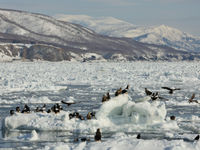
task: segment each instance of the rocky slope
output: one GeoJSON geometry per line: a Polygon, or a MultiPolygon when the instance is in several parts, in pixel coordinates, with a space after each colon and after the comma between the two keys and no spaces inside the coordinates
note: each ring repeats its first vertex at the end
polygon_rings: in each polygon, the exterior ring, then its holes
{"type": "Polygon", "coordinates": [[[165,46],[160,46],[152,44],[147,44],[136,41],[130,38],[119,38],[100,35],[89,29],[80,25],[67,22],[59,21],[52,17],[44,15],[20,11],[12,10],[0,9],[0,60],[5,61],[8,56],[9,60],[15,59],[32,60],[37,59],[51,61],[59,61],[63,60],[76,61],[122,61],[145,60],[166,60],[170,61],[175,60],[190,60],[199,59],[200,55],[197,53],[191,53],[184,51],[178,50],[165,46]]]}

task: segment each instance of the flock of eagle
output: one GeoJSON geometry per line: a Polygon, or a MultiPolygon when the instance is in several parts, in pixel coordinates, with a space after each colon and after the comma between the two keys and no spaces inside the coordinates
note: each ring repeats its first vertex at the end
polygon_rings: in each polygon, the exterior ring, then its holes
{"type": "MultiPolygon", "coordinates": [[[[159,96],[158,92],[154,93],[150,91],[146,88],[145,87],[145,91],[146,95],[150,96],[152,100],[157,100],[158,98],[162,100],[163,99],[168,100],[164,98],[159,96]]],[[[160,88],[165,89],[169,91],[169,94],[173,94],[175,90],[182,90],[179,88],[172,88],[166,87],[162,87],[160,88]]],[[[190,103],[194,103],[192,102],[196,103],[200,103],[196,100],[194,100],[195,96],[194,92],[193,94],[189,100],[187,101],[190,103]]]]}
{"type": "MultiPolygon", "coordinates": [[[[150,96],[152,101],[159,100],[157,99],[164,100],[168,100],[168,99],[161,97],[158,92],[152,92],[146,88],[145,87],[145,92],[147,96],[150,96]]],[[[118,95],[127,93],[129,88],[129,86],[128,84],[126,88],[122,90],[122,88],[121,88],[117,90],[116,89],[115,96],[119,96],[118,95]]],[[[173,91],[180,90],[182,89],[178,88],[172,88],[166,87],[162,87],[160,88],[165,89],[169,91],[169,94],[173,94],[175,92],[173,91]]],[[[103,95],[102,99],[102,103],[103,102],[110,100],[110,95],[108,91],[106,94],[107,95],[103,95]]],[[[199,103],[200,104],[197,100],[194,100],[195,96],[194,92],[193,95],[191,97],[188,101],[190,103],[194,103],[192,102],[197,103],[199,103]]]]}
{"type": "MultiPolygon", "coordinates": [[[[145,89],[145,93],[148,97],[149,95],[151,99],[153,101],[160,99],[158,100],[168,100],[168,99],[161,97],[158,92],[153,92],[149,90],[146,87],[145,89]]],[[[122,90],[122,88],[121,88],[117,90],[116,89],[115,96],[119,96],[118,95],[127,93],[129,88],[129,86],[128,84],[126,88],[122,90]]],[[[172,88],[166,87],[162,87],[160,88],[165,89],[169,91],[169,94],[173,94],[175,92],[173,91],[180,90],[182,89],[178,88],[172,88]]],[[[105,102],[110,100],[110,95],[108,91],[104,96],[103,94],[102,101],[103,102],[105,102]]],[[[191,97],[188,101],[190,103],[196,103],[200,104],[197,100],[194,100],[195,96],[194,92],[191,97]]],[[[200,136],[198,134],[193,140],[187,139],[182,139],[185,141],[189,142],[193,142],[199,140],[200,136]]],[[[141,133],[137,134],[136,138],[139,139],[141,138],[141,134],[139,134],[141,133]]],[[[175,116],[170,116],[171,121],[172,120],[175,120],[175,116]]]]}
{"type": "MultiPolygon", "coordinates": [[[[37,107],[34,111],[35,112],[43,112],[52,113],[52,112],[56,114],[63,110],[60,104],[56,103],[58,104],[53,105],[53,107],[52,107],[46,111],[46,105],[44,104],[41,108],[37,107]]],[[[147,96],[150,96],[151,100],[154,101],[159,99],[162,100],[168,100],[168,99],[161,97],[160,97],[158,92],[152,92],[146,88],[145,87],[145,92],[147,96]]],[[[28,105],[26,103],[22,111],[20,111],[20,107],[16,107],[16,111],[12,110],[10,110],[10,114],[12,115],[16,112],[17,113],[30,113],[31,111],[28,105]]],[[[117,96],[121,94],[123,94],[128,93],[129,87],[129,85],[127,85],[125,89],[120,88],[116,90],[115,94],[113,95],[117,96]]],[[[75,112],[69,114],[69,119],[76,118],[80,119],[81,120],[85,120],[85,118],[77,112],[75,112]]],[[[95,141],[101,141],[101,132],[99,128],[98,128],[94,137],[95,141]]],[[[111,98],[109,92],[107,92],[104,96],[103,94],[102,101],[103,103],[110,100],[111,98]]],[[[169,91],[169,94],[173,94],[175,90],[180,90],[180,88],[172,88],[166,87],[160,87],[169,91]]],[[[86,117],[87,120],[94,119],[95,119],[95,112],[89,112],[86,117]]],[[[190,103],[196,103],[200,104],[197,100],[194,100],[195,96],[195,94],[193,94],[191,98],[187,101],[190,103]]],[[[75,104],[75,102],[69,102],[61,101],[61,103],[66,104],[69,106],[72,104],[75,104]]],[[[89,139],[85,138],[81,138],[81,141],[89,141],[89,139]]],[[[172,120],[175,120],[175,116],[170,116],[171,121],[172,120]]],[[[139,133],[136,138],[140,140],[141,136],[139,133]]],[[[194,140],[199,140],[199,135],[197,135],[194,140]]],[[[73,141],[78,141],[78,138],[77,138],[73,141]]]]}

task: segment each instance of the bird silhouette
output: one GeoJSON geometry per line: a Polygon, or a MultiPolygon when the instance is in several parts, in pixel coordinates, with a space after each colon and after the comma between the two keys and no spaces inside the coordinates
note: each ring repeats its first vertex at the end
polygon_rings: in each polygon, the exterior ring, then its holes
{"type": "Polygon", "coordinates": [[[88,120],[91,120],[92,118],[91,112],[88,112],[87,117],[88,120]]]}
{"type": "Polygon", "coordinates": [[[195,140],[199,140],[199,136],[200,137],[198,134],[194,139],[195,140]]]}
{"type": "Polygon", "coordinates": [[[107,100],[110,100],[111,96],[110,98],[110,95],[108,91],[106,95],[107,96],[107,100]]]}
{"type": "Polygon", "coordinates": [[[67,104],[69,107],[71,104],[75,104],[75,102],[66,102],[62,100],[61,102],[64,104],[67,104]]]}
{"type": "Polygon", "coordinates": [[[105,93],[102,98],[102,102],[104,102],[109,101],[111,97],[110,96],[109,92],[107,92],[105,96],[105,93]]]}
{"type": "Polygon", "coordinates": [[[192,97],[187,101],[190,103],[194,103],[192,102],[199,103],[197,100],[193,100],[195,97],[195,93],[193,93],[192,97]]]}
{"type": "Polygon", "coordinates": [[[149,96],[153,94],[154,93],[150,91],[146,88],[145,87],[145,92],[147,96],[149,96]]]}
{"type": "Polygon", "coordinates": [[[164,87],[160,87],[167,90],[169,90],[169,94],[173,94],[175,90],[180,90],[180,88],[174,88],[164,87]]]}
{"type": "Polygon", "coordinates": [[[174,116],[170,116],[170,117],[171,120],[175,120],[176,117],[174,116]]]}
{"type": "Polygon", "coordinates": [[[141,139],[141,134],[139,134],[141,133],[137,134],[136,138],[139,139],[141,139]]]}
{"type": "Polygon", "coordinates": [[[169,100],[163,97],[160,97],[158,92],[154,92],[156,93],[150,91],[146,88],[145,87],[145,92],[147,96],[150,96],[152,101],[154,101],[158,99],[167,101],[169,100]]]}
{"type": "Polygon", "coordinates": [[[95,137],[94,136],[95,141],[101,141],[101,133],[99,127],[96,132],[95,137]]]}
{"type": "Polygon", "coordinates": [[[115,93],[115,96],[117,96],[121,94],[122,92],[122,88],[120,86],[120,90],[119,88],[115,93]]]}
{"type": "Polygon", "coordinates": [[[158,92],[154,93],[152,93],[151,97],[152,101],[156,100],[160,97],[159,96],[158,92]]]}
{"type": "Polygon", "coordinates": [[[10,110],[10,115],[14,115],[14,110],[10,110]]]}
{"type": "Polygon", "coordinates": [[[127,87],[124,89],[123,89],[121,93],[124,94],[128,92],[129,86],[128,84],[127,87]]]}
{"type": "Polygon", "coordinates": [[[108,101],[107,100],[107,96],[105,95],[104,94],[102,98],[102,102],[108,101]]]}

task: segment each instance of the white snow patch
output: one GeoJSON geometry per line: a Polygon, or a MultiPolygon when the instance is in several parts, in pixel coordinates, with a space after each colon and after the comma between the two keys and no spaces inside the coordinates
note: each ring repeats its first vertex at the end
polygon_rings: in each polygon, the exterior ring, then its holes
{"type": "Polygon", "coordinates": [[[86,149],[91,150],[148,150],[146,149],[151,150],[183,150],[181,149],[188,150],[199,150],[200,148],[200,142],[186,142],[182,140],[176,140],[172,141],[164,140],[147,140],[137,139],[133,136],[122,136],[124,137],[120,137],[109,140],[102,142],[90,142],[86,144],[86,142],[81,142],[69,147],[67,144],[61,143],[50,144],[46,146],[44,150],[48,150],[60,148],[61,150],[64,148],[69,149],[82,150],[86,149]]]}
{"type": "Polygon", "coordinates": [[[0,52],[0,62],[8,62],[13,60],[13,57],[11,57],[7,55],[3,54],[5,53],[0,52]]]}

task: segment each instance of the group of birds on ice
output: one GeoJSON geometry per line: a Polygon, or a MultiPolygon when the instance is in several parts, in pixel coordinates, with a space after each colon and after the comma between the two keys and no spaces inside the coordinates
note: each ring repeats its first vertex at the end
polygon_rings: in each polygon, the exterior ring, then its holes
{"type": "MultiPolygon", "coordinates": [[[[33,112],[38,112],[54,113],[56,114],[63,110],[62,106],[61,105],[57,103],[58,104],[53,105],[51,108],[46,111],[46,104],[45,104],[41,107],[37,107],[33,112]]],[[[86,118],[82,116],[79,112],[69,113],[69,119],[76,118],[81,120],[85,120],[85,119],[89,120],[92,119],[96,119],[95,116],[95,112],[88,112],[86,118]]],[[[145,88],[145,93],[148,97],[149,96],[152,101],[159,100],[168,100],[168,99],[161,97],[159,93],[157,92],[153,92],[145,88]]],[[[29,107],[26,103],[24,106],[24,107],[21,112],[19,105],[18,107],[17,105],[15,112],[14,110],[10,110],[10,115],[12,115],[16,112],[17,113],[28,113],[32,112],[29,107]]],[[[123,94],[127,94],[130,86],[128,84],[123,90],[121,87],[115,91],[114,95],[117,96],[123,94]]],[[[108,92],[102,96],[102,103],[103,103],[110,100],[111,98],[110,93],[108,92]]],[[[95,141],[101,141],[101,132],[99,128],[96,131],[95,135],[94,137],[95,141]]],[[[169,91],[169,94],[173,94],[175,90],[182,90],[179,88],[172,88],[166,87],[160,87],[169,91]]],[[[200,104],[197,100],[194,100],[195,96],[195,94],[194,93],[188,101],[190,103],[196,103],[200,104]]],[[[75,104],[75,102],[69,102],[61,101],[62,104],[67,104],[65,105],[70,106],[71,104],[75,104]]],[[[85,138],[81,138],[81,141],[89,141],[90,139],[85,138]]],[[[141,134],[139,134],[135,137],[138,139],[142,138],[141,137],[141,134]]],[[[194,141],[197,140],[199,140],[199,135],[197,135],[194,139],[194,141]]],[[[171,121],[172,120],[175,120],[175,116],[170,116],[171,121]]],[[[79,139],[77,138],[73,140],[75,141],[79,141],[79,139]]]]}

